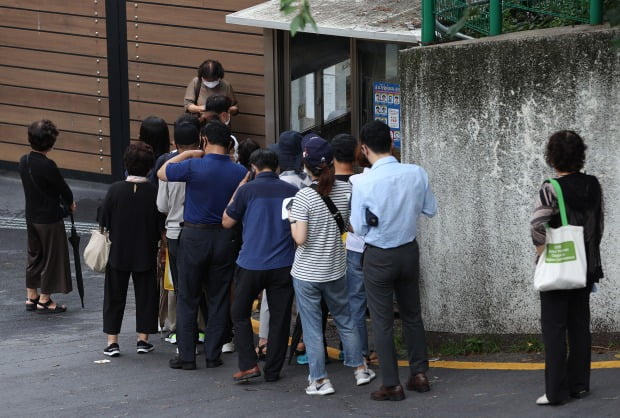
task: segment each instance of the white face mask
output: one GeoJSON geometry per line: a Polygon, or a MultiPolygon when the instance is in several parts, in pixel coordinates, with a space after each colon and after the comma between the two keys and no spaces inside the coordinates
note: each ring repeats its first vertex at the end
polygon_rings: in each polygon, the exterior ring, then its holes
{"type": "Polygon", "coordinates": [[[209,81],[203,80],[203,84],[208,88],[212,89],[218,86],[220,82],[219,80],[213,81],[209,81]]]}

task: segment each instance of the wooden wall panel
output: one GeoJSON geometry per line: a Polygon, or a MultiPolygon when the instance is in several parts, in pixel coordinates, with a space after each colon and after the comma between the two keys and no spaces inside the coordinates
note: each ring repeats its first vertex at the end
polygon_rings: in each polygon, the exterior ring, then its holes
{"type": "MultiPolygon", "coordinates": [[[[59,168],[107,175],[111,175],[111,164],[109,156],[99,156],[92,154],[85,154],[72,151],[52,150],[48,155],[49,158],[55,161],[59,168]]],[[[18,162],[21,157],[30,151],[29,147],[25,145],[6,143],[2,144],[3,155],[2,159],[6,161],[11,161],[18,162]]]]}
{"type": "Polygon", "coordinates": [[[29,107],[35,106],[52,110],[102,116],[108,116],[109,111],[109,107],[107,98],[103,98],[98,103],[98,97],[65,93],[56,91],[48,91],[40,89],[0,85],[0,103],[10,105],[29,107]]]}
{"type": "MultiPolygon", "coordinates": [[[[222,10],[232,12],[247,8],[262,3],[262,1],[252,0],[170,0],[165,2],[166,4],[174,6],[184,6],[199,9],[211,9],[222,10]]],[[[162,3],[162,0],[142,0],[138,3],[162,3]]]]}
{"type": "Polygon", "coordinates": [[[160,64],[184,68],[192,68],[195,76],[198,67],[205,59],[214,59],[220,61],[227,73],[234,72],[256,74],[263,74],[264,70],[264,66],[263,57],[258,55],[247,55],[216,50],[202,49],[194,47],[185,47],[161,45],[157,45],[145,43],[140,43],[138,48],[135,47],[135,42],[128,42],[129,61],[144,63],[160,64]]]}
{"type": "Polygon", "coordinates": [[[132,41],[136,40],[137,35],[139,43],[153,43],[161,45],[186,46],[192,46],[198,48],[221,50],[246,54],[262,54],[263,44],[262,35],[250,34],[245,34],[230,32],[225,33],[211,30],[167,26],[163,25],[147,24],[139,22],[138,27],[132,24],[128,25],[127,32],[128,40],[132,41]]]}
{"type": "Polygon", "coordinates": [[[97,17],[105,17],[105,0],[97,0],[98,3],[93,0],[72,0],[68,1],[56,0],[50,0],[46,1],[38,0],[1,0],[0,5],[3,7],[53,12],[57,13],[77,15],[88,16],[95,16],[94,12],[97,11],[97,17]]]}
{"type": "Polygon", "coordinates": [[[96,71],[100,71],[100,78],[106,78],[108,72],[107,65],[97,65],[103,61],[99,58],[73,55],[68,55],[61,53],[43,51],[0,46],[0,66],[17,66],[23,68],[29,68],[38,69],[51,72],[57,72],[84,75],[88,75],[96,77],[96,71]]]}
{"type": "MultiPolygon", "coordinates": [[[[144,2],[127,2],[127,14],[129,21],[134,16],[138,15],[140,23],[151,23],[167,25],[191,27],[200,29],[207,28],[211,30],[220,30],[226,32],[235,32],[250,33],[262,35],[263,31],[262,28],[232,25],[225,22],[225,16],[231,12],[227,10],[216,10],[204,8],[192,7],[179,7],[169,4],[152,4],[144,2]],[[138,7],[134,7],[137,3],[138,7]]],[[[210,1],[206,7],[213,7],[210,1]]]]}
{"type": "Polygon", "coordinates": [[[13,86],[26,86],[30,88],[47,89],[52,88],[58,91],[81,94],[92,95],[97,95],[97,91],[101,91],[101,95],[107,95],[107,79],[102,79],[97,84],[97,77],[93,76],[79,76],[72,74],[56,73],[43,70],[37,70],[21,68],[5,67],[0,72],[0,84],[5,84],[13,86]]]}
{"type": "Polygon", "coordinates": [[[52,120],[61,132],[50,156],[61,168],[100,174],[110,174],[110,155],[107,50],[105,10],[105,0],[73,1],[47,0],[0,0],[0,160],[16,162],[20,156],[28,151],[27,128],[31,122],[44,118],[52,120]]]}
{"type": "Polygon", "coordinates": [[[131,137],[136,139],[141,119],[151,115],[163,117],[170,125],[183,112],[184,94],[200,63],[208,58],[219,60],[225,69],[225,79],[233,86],[240,105],[240,114],[233,118],[233,132],[241,137],[249,136],[264,143],[265,128],[264,79],[264,45],[262,30],[240,26],[225,24],[225,14],[260,3],[256,0],[206,1],[173,0],[169,2],[145,1],[127,2],[127,17],[131,137]]]}
{"type": "Polygon", "coordinates": [[[105,38],[76,36],[67,34],[47,33],[28,30],[0,27],[0,45],[63,53],[68,54],[85,55],[99,57],[107,57],[107,44],[105,38]]]}
{"type": "Polygon", "coordinates": [[[96,23],[93,17],[74,16],[70,15],[37,11],[0,8],[0,20],[3,26],[8,26],[16,28],[46,32],[54,32],[74,35],[106,37],[106,29],[105,20],[100,20],[96,23]]]}
{"type": "Polygon", "coordinates": [[[99,126],[98,117],[94,117],[90,115],[83,115],[74,113],[54,111],[43,108],[21,107],[10,105],[0,104],[0,123],[11,123],[26,126],[30,125],[33,121],[41,119],[50,119],[56,124],[59,130],[64,130],[81,133],[92,134],[97,134],[100,128],[102,135],[109,135],[109,127],[108,118],[102,118],[103,123],[99,126]]]}
{"type": "MultiPolygon", "coordinates": [[[[97,135],[92,135],[61,130],[54,148],[57,150],[67,150],[92,154],[97,154],[101,152],[106,155],[110,155],[110,144],[109,137],[104,136],[100,142],[97,135]]],[[[21,145],[28,146],[27,131],[27,126],[15,125],[0,123],[0,142],[8,142],[21,145]]]]}

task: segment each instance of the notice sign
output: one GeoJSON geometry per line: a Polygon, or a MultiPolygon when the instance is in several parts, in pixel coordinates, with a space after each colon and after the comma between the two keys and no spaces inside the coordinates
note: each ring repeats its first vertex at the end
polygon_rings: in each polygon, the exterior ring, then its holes
{"type": "Polygon", "coordinates": [[[389,126],[391,136],[394,142],[395,147],[400,148],[401,142],[400,113],[400,105],[401,97],[399,84],[383,82],[374,82],[373,87],[374,101],[373,99],[374,117],[375,120],[381,120],[389,126]]]}

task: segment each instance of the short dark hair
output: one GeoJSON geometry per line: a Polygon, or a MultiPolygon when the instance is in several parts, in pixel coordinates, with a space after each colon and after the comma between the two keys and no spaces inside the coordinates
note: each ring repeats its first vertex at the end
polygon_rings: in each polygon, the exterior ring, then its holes
{"type": "Polygon", "coordinates": [[[201,131],[201,135],[207,137],[207,139],[210,144],[222,146],[228,149],[232,140],[231,137],[231,132],[229,128],[224,124],[219,121],[215,120],[213,121],[209,121],[206,125],[202,127],[201,131]]]}
{"type": "Polygon", "coordinates": [[[139,133],[139,139],[152,147],[155,156],[157,157],[170,151],[170,136],[167,124],[162,118],[155,116],[149,116],[142,121],[139,133]]]}
{"type": "Polygon", "coordinates": [[[180,115],[179,115],[174,124],[175,127],[179,125],[187,123],[192,125],[198,130],[200,130],[200,123],[198,118],[194,115],[190,113],[184,113],[180,115]]]}
{"type": "Polygon", "coordinates": [[[562,172],[578,172],[583,168],[585,161],[585,152],[587,148],[582,138],[575,132],[571,130],[563,130],[555,133],[550,137],[546,147],[545,156],[546,162],[555,169],[562,172]]]}
{"type": "Polygon", "coordinates": [[[337,135],[332,139],[331,144],[334,155],[334,159],[337,161],[347,163],[353,163],[355,159],[355,156],[357,144],[357,139],[353,136],[347,133],[343,133],[337,135]]]}
{"type": "Polygon", "coordinates": [[[207,98],[205,105],[205,111],[210,111],[214,112],[218,114],[223,112],[227,112],[232,105],[232,100],[228,96],[216,94],[217,95],[212,95],[207,98]]]}
{"type": "Polygon", "coordinates": [[[208,59],[201,64],[198,69],[198,77],[208,80],[215,80],[220,79],[224,77],[224,71],[223,67],[220,62],[216,60],[208,59]]]}
{"type": "Polygon", "coordinates": [[[28,129],[28,140],[33,150],[42,152],[50,150],[55,144],[59,132],[54,123],[46,119],[36,121],[31,124],[28,129]]]}
{"type": "Polygon", "coordinates": [[[249,168],[250,162],[250,157],[254,151],[260,149],[260,145],[255,141],[250,138],[246,138],[240,142],[237,151],[239,164],[243,165],[247,168],[249,168]]]}
{"type": "Polygon", "coordinates": [[[269,149],[265,148],[259,148],[252,152],[249,159],[249,163],[254,165],[260,170],[267,168],[271,169],[273,171],[277,170],[279,163],[277,154],[273,151],[269,149]]]}
{"type": "Polygon", "coordinates": [[[378,120],[374,120],[365,124],[360,133],[360,142],[368,147],[372,151],[375,153],[386,153],[390,152],[392,142],[388,125],[383,122],[378,120]]]}
{"type": "Polygon", "coordinates": [[[125,167],[129,175],[146,176],[153,167],[155,163],[155,157],[151,146],[141,141],[131,142],[124,154],[124,161],[125,167]]]}

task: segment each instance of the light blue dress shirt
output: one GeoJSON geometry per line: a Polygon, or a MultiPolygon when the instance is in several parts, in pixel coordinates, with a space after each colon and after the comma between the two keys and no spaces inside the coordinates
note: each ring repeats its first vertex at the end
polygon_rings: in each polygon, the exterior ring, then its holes
{"type": "Polygon", "coordinates": [[[363,175],[353,186],[352,193],[350,222],[356,234],[363,236],[366,243],[383,249],[394,248],[411,242],[416,238],[417,228],[417,219],[421,213],[429,217],[435,216],[437,209],[436,199],[431,191],[426,170],[414,164],[401,164],[392,156],[382,158],[374,163],[371,170],[363,175]],[[378,226],[374,227],[368,225],[366,221],[366,208],[378,217],[378,226]]]}

